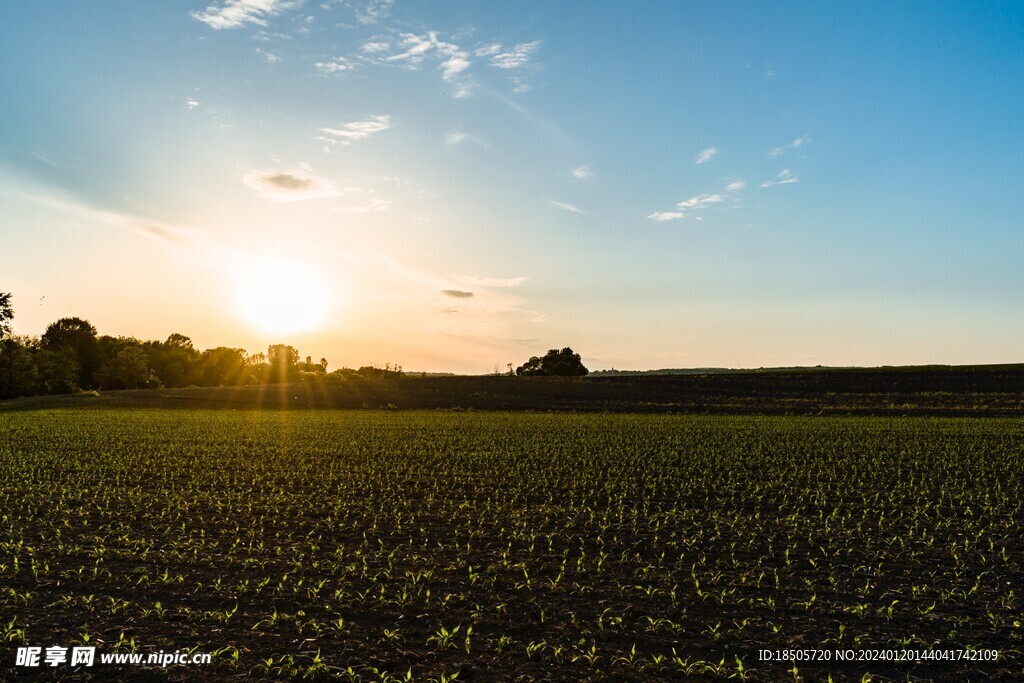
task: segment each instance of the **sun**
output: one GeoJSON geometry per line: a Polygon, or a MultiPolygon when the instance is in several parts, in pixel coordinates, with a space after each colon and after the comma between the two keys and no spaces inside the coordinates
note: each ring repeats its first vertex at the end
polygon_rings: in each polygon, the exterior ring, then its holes
{"type": "Polygon", "coordinates": [[[242,317],[255,327],[268,333],[293,333],[314,330],[323,325],[327,301],[327,289],[313,270],[296,264],[270,260],[258,260],[246,264],[240,273],[237,297],[238,310],[242,317]]]}

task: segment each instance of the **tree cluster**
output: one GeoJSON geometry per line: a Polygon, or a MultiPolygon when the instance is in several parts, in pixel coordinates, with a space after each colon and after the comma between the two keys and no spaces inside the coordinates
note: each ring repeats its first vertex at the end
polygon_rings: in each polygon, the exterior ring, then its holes
{"type": "Polygon", "coordinates": [[[527,362],[516,369],[516,374],[522,376],[586,376],[589,371],[582,363],[580,355],[575,353],[571,348],[567,347],[560,350],[556,349],[549,350],[543,357],[532,356],[527,362]]]}
{"type": "Polygon", "coordinates": [[[130,337],[99,335],[90,323],[78,317],[63,318],[49,325],[41,337],[16,336],[12,331],[13,310],[11,294],[0,292],[0,398],[33,395],[71,393],[81,390],[265,384],[328,379],[389,378],[402,376],[401,367],[388,365],[384,370],[367,365],[357,371],[346,368],[327,373],[328,361],[323,357],[316,363],[308,355],[303,362],[297,349],[285,344],[270,345],[266,353],[248,354],[244,349],[225,347],[197,350],[188,336],[173,333],[164,341],[143,341],[130,337]]]}

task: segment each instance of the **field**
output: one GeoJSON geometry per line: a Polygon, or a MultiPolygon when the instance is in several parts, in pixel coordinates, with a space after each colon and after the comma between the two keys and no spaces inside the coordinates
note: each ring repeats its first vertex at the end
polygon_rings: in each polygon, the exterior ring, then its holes
{"type": "Polygon", "coordinates": [[[382,410],[290,411],[93,408],[0,412],[0,637],[5,642],[0,675],[85,680],[147,675],[153,680],[333,677],[351,681],[728,679],[743,680],[928,680],[1020,680],[1024,675],[1022,604],[1024,589],[1024,421],[1004,418],[727,416],[382,410]],[[92,644],[101,652],[212,651],[214,663],[202,666],[13,669],[15,647],[92,644]],[[758,651],[796,648],[998,651],[998,659],[829,662],[760,662],[758,651]]]}
{"type": "Polygon", "coordinates": [[[311,381],[306,383],[104,392],[100,395],[44,396],[0,402],[0,411],[55,407],[270,408],[276,409],[341,408],[520,410],[553,411],[716,414],[979,416],[1024,417],[1024,365],[993,365],[989,366],[925,366],[905,368],[821,368],[716,372],[676,375],[519,378],[503,376],[406,377],[400,380],[311,381]]]}

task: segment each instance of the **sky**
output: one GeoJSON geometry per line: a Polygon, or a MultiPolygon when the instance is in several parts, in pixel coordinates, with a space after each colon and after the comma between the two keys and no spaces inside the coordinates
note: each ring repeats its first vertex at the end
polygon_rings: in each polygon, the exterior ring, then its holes
{"type": "Polygon", "coordinates": [[[0,288],[14,294],[15,333],[37,335],[61,316],[82,316],[105,334],[151,339],[186,333],[199,349],[227,345],[255,352],[285,342],[336,367],[392,363],[410,370],[485,373],[570,345],[591,369],[1024,362],[1024,223],[1020,205],[1024,152],[1024,3],[953,2],[419,2],[399,0],[38,1],[9,3],[0,31],[0,288]]]}

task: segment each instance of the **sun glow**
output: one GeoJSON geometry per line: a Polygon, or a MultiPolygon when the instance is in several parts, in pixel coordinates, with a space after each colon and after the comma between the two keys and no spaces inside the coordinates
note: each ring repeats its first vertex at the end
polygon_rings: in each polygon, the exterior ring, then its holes
{"type": "Polygon", "coordinates": [[[240,275],[237,304],[240,314],[251,324],[264,332],[279,333],[305,332],[317,328],[323,324],[327,306],[327,289],[312,270],[293,264],[266,260],[246,264],[240,275]]]}

